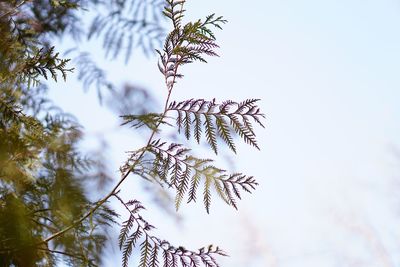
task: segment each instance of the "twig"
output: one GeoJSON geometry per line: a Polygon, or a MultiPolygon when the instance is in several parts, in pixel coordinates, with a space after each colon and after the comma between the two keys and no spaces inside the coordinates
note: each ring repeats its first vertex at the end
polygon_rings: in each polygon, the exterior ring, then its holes
{"type": "MultiPolygon", "coordinates": [[[[117,192],[120,186],[126,179],[139,162],[144,155],[147,150],[143,149],[139,156],[130,168],[126,172],[115,186],[110,193],[106,195],[103,199],[99,200],[95,206],[91,209],[83,216],[77,220],[69,226],[55,233],[37,244],[38,245],[46,243],[62,235],[80,224],[89,217],[99,208],[112,196],[117,192]]],[[[165,102],[164,111],[161,117],[161,119],[156,128],[153,130],[145,147],[146,148],[149,146],[153,139],[159,126],[160,126],[162,119],[165,117],[168,110],[168,106],[170,98],[172,92],[172,88],[168,92],[167,98],[165,102]]]]}
{"type": "Polygon", "coordinates": [[[71,258],[79,259],[79,260],[83,261],[87,261],[87,259],[83,256],[75,254],[71,254],[66,252],[54,250],[42,248],[39,247],[38,249],[40,250],[49,252],[62,255],[67,256],[71,258]]]}
{"type": "Polygon", "coordinates": [[[27,2],[28,2],[28,0],[24,0],[22,1],[12,9],[0,16],[0,18],[2,18],[12,14],[12,13],[16,12],[18,8],[19,8],[27,2]]]}

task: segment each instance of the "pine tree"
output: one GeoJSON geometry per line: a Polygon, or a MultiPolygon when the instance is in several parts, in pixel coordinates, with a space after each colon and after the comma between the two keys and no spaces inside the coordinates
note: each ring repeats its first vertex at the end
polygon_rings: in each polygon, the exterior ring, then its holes
{"type": "Polygon", "coordinates": [[[179,79],[183,78],[182,66],[198,61],[206,62],[207,57],[216,56],[218,47],[214,30],[221,29],[226,20],[213,14],[202,19],[185,23],[185,0],[146,1],[52,0],[27,1],[10,0],[0,3],[0,116],[0,266],[56,266],[61,260],[73,266],[97,266],[101,264],[102,251],[107,240],[107,230],[118,225],[119,215],[110,208],[109,201],[115,198],[130,215],[123,220],[119,236],[119,246],[123,254],[122,265],[127,267],[135,247],[140,253],[140,267],[163,266],[170,267],[185,266],[219,266],[215,257],[227,255],[218,246],[208,245],[196,251],[173,245],[152,233],[153,226],[140,215],[144,207],[138,199],[125,200],[118,194],[128,176],[135,175],[175,192],[175,205],[177,210],[184,202],[194,202],[201,198],[207,212],[210,212],[212,196],[216,194],[224,202],[237,209],[243,192],[252,192],[258,184],[253,177],[240,173],[230,173],[215,166],[212,159],[196,157],[192,149],[181,144],[170,142],[162,135],[161,126],[176,123],[177,130],[188,139],[194,138],[198,143],[204,138],[216,155],[221,141],[236,153],[235,134],[246,143],[259,149],[253,124],[262,125],[263,116],[257,105],[258,99],[249,99],[241,102],[194,99],[178,102],[171,100],[174,89],[179,79]],[[161,49],[156,51],[159,57],[158,67],[164,80],[167,96],[162,112],[156,113],[142,109],[140,113],[120,115],[125,125],[137,128],[147,127],[151,133],[144,146],[131,152],[124,165],[120,167],[121,176],[110,192],[97,201],[91,202],[83,186],[93,177],[104,177],[103,161],[83,156],[79,149],[79,141],[82,136],[81,128],[76,120],[58,109],[46,96],[47,88],[45,80],[65,80],[76,71],[85,88],[95,86],[101,98],[104,93],[116,94],[116,87],[106,79],[106,71],[98,67],[86,52],[77,52],[73,61],[77,69],[72,68],[70,60],[62,58],[51,42],[56,37],[70,34],[78,43],[86,33],[87,38],[102,38],[106,57],[114,58],[124,53],[127,61],[134,46],[140,46],[145,53],[150,53],[165,36],[161,49]],[[83,8],[97,12],[87,32],[80,27],[79,10],[83,8]],[[168,35],[162,24],[162,15],[168,20],[170,27],[168,35]]]}

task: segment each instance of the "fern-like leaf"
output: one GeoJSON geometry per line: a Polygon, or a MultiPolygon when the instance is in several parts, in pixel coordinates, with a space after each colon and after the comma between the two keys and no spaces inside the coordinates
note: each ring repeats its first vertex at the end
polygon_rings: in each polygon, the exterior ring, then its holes
{"type": "Polygon", "coordinates": [[[125,238],[122,240],[123,260],[123,266],[127,267],[134,248],[137,246],[139,239],[141,239],[140,248],[140,258],[139,267],[157,267],[161,266],[166,267],[202,267],[201,263],[205,266],[219,266],[215,260],[215,256],[227,256],[224,252],[217,247],[211,246],[200,248],[198,252],[188,250],[181,246],[177,247],[172,246],[168,241],[163,241],[150,234],[153,228],[137,211],[144,209],[144,208],[140,202],[136,200],[132,200],[125,203],[117,194],[113,194],[123,205],[130,214],[129,219],[124,224],[122,229],[125,229],[123,236],[129,235],[129,238],[125,238]],[[137,227],[135,231],[131,234],[132,225],[136,225],[137,227]],[[128,230],[128,225],[130,226],[128,230]]]}
{"type": "Polygon", "coordinates": [[[97,92],[98,98],[100,102],[102,102],[104,91],[111,91],[114,89],[114,85],[108,80],[105,70],[99,67],[95,61],[91,58],[89,53],[83,52],[78,54],[74,61],[78,68],[78,80],[82,81],[84,90],[88,91],[90,87],[94,86],[97,92]]]}
{"type": "Polygon", "coordinates": [[[173,24],[175,29],[179,28],[181,26],[181,22],[184,15],[185,10],[183,9],[184,3],[187,1],[183,0],[166,0],[167,4],[164,8],[163,14],[172,21],[173,24]]]}
{"type": "Polygon", "coordinates": [[[203,197],[204,195],[203,201],[207,212],[208,214],[210,210],[211,200],[211,194],[210,190],[211,188],[212,176],[210,175],[206,175],[205,178],[206,178],[204,182],[204,188],[203,197]]]}
{"type": "Polygon", "coordinates": [[[163,260],[164,262],[163,267],[171,267],[172,265],[171,261],[171,257],[172,257],[168,250],[164,250],[163,253],[163,260]]]}
{"type": "Polygon", "coordinates": [[[163,183],[176,190],[176,208],[178,210],[184,197],[187,196],[187,202],[196,201],[198,190],[202,180],[204,185],[203,190],[203,202],[208,213],[210,210],[212,190],[216,190],[217,194],[223,201],[237,209],[237,200],[241,199],[240,190],[250,192],[255,189],[257,183],[253,177],[244,175],[239,173],[237,174],[227,175],[225,171],[215,167],[212,165],[213,161],[209,159],[199,159],[194,157],[189,154],[190,150],[179,144],[172,144],[168,145],[164,142],[158,140],[150,143],[147,149],[154,157],[153,160],[149,159],[147,163],[136,168],[133,172],[142,176],[147,175],[150,177],[158,177],[159,182],[163,183]]]}
{"type": "Polygon", "coordinates": [[[147,266],[152,267],[158,267],[159,265],[158,254],[159,250],[159,246],[154,246],[152,251],[151,252],[151,256],[149,261],[149,265],[147,266]]]}
{"type": "Polygon", "coordinates": [[[158,131],[157,130],[160,124],[164,124],[171,125],[163,118],[165,117],[161,114],[155,113],[146,113],[148,114],[138,115],[127,115],[119,116],[125,121],[121,124],[123,125],[127,125],[128,123],[131,127],[138,128],[145,126],[154,131],[158,131]]]}
{"type": "Polygon", "coordinates": [[[128,237],[129,232],[131,229],[133,225],[133,221],[132,220],[128,220],[123,223],[119,236],[119,246],[121,250],[122,248],[122,247],[128,237]]]}
{"type": "Polygon", "coordinates": [[[191,136],[188,132],[193,131],[193,135],[198,143],[204,128],[206,139],[213,151],[217,154],[217,136],[221,138],[228,146],[232,151],[236,153],[236,147],[233,139],[232,132],[238,135],[247,143],[259,149],[253,125],[251,120],[262,127],[265,127],[261,121],[264,117],[257,105],[258,99],[249,99],[239,103],[232,101],[228,101],[218,104],[214,101],[208,101],[200,99],[196,100],[192,99],[180,102],[172,102],[167,109],[169,111],[178,113],[177,122],[179,132],[183,130],[187,139],[191,136]],[[182,120],[186,123],[181,123],[182,120]]]}
{"type": "Polygon", "coordinates": [[[151,251],[152,251],[152,246],[148,239],[148,236],[146,236],[146,239],[142,242],[140,251],[141,255],[139,266],[140,267],[147,267],[149,263],[151,251]]]}
{"type": "Polygon", "coordinates": [[[214,125],[213,122],[212,116],[208,115],[204,115],[205,119],[204,125],[206,134],[207,141],[210,145],[213,151],[217,154],[217,145],[216,130],[214,125]]]}
{"type": "MultiPolygon", "coordinates": [[[[134,248],[137,242],[143,234],[143,233],[139,226],[138,226],[137,230],[133,233],[130,236],[128,240],[124,243],[123,250],[123,266],[126,267],[128,266],[128,262],[134,248]]],[[[133,221],[131,222],[134,222],[133,218],[131,218],[129,219],[133,221]]]]}
{"type": "Polygon", "coordinates": [[[179,67],[185,64],[191,63],[195,61],[206,62],[204,56],[217,56],[215,50],[218,46],[215,41],[215,37],[210,27],[211,26],[221,29],[221,24],[227,22],[221,17],[215,18],[215,15],[210,15],[203,21],[199,20],[195,22],[190,22],[182,26],[182,19],[185,11],[183,7],[186,0],[167,0],[167,4],[164,9],[164,15],[171,20],[174,29],[167,35],[162,52],[158,50],[157,51],[160,57],[159,66],[160,71],[164,76],[168,90],[171,90],[176,82],[176,79],[184,77],[179,72],[179,67]]]}
{"type": "Polygon", "coordinates": [[[26,60],[25,65],[23,71],[24,75],[28,78],[28,84],[34,83],[32,84],[35,85],[39,84],[39,77],[42,76],[47,80],[50,73],[51,78],[56,82],[60,72],[64,80],[66,80],[67,73],[74,70],[71,68],[67,68],[67,63],[71,60],[67,59],[63,59],[59,58],[59,53],[54,53],[54,47],[50,47],[49,49],[42,48],[40,49],[36,49],[26,60]]]}
{"type": "Polygon", "coordinates": [[[165,31],[160,22],[160,18],[162,7],[160,1],[152,0],[144,0],[140,1],[132,0],[124,1],[105,1],[97,4],[103,5],[108,12],[105,14],[99,13],[93,20],[90,27],[88,35],[88,39],[103,36],[103,47],[108,57],[113,58],[118,57],[121,52],[125,50],[125,62],[127,63],[131,57],[132,51],[135,47],[141,47],[146,56],[154,52],[154,48],[162,43],[162,39],[165,35],[165,31]]]}

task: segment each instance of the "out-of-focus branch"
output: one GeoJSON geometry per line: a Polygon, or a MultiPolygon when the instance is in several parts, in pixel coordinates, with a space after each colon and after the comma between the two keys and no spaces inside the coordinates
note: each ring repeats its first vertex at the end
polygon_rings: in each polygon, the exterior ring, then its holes
{"type": "Polygon", "coordinates": [[[10,10],[1,15],[0,14],[0,19],[4,17],[6,17],[12,15],[13,15],[13,13],[17,12],[18,9],[29,1],[31,0],[22,0],[22,1],[10,10]]]}

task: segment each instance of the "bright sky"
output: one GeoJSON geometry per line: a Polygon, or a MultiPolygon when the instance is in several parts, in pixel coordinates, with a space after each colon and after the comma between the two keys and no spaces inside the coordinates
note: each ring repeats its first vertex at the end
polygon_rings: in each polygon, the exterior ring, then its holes
{"type": "MultiPolygon", "coordinates": [[[[396,0],[313,0],[259,0],[248,2],[234,0],[204,1],[187,1],[188,17],[199,18],[214,12],[225,16],[230,21],[217,36],[221,46],[219,58],[211,59],[208,64],[198,64],[184,68],[185,79],[179,82],[172,99],[180,100],[192,98],[243,100],[247,98],[260,98],[263,111],[267,115],[266,129],[258,129],[258,137],[262,150],[259,152],[246,145],[240,146],[237,156],[233,157],[235,169],[256,177],[261,185],[253,195],[246,195],[240,204],[238,213],[215,198],[210,216],[206,214],[201,204],[185,206],[178,212],[184,219],[181,225],[174,227],[174,220],[163,213],[151,208],[143,215],[155,224],[161,237],[193,249],[211,243],[218,244],[231,255],[221,260],[222,266],[239,267],[335,267],[340,266],[391,267],[400,265],[400,235],[399,224],[400,197],[397,192],[400,188],[400,105],[400,2],[396,0]]],[[[89,133],[100,133],[106,131],[105,137],[110,143],[109,158],[112,171],[116,170],[126,156],[124,152],[141,146],[144,141],[127,131],[109,132],[119,124],[116,116],[97,104],[95,92],[84,93],[73,79],[52,92],[52,97],[67,111],[76,115],[89,133]]],[[[152,90],[161,103],[166,92],[156,65],[157,58],[144,59],[137,51],[128,66],[121,60],[110,62],[99,60],[113,81],[121,85],[127,82],[144,86],[152,90]]],[[[137,189],[137,178],[132,177],[133,182],[126,186],[125,195],[143,200],[146,206],[151,206],[144,193],[137,189]]],[[[109,256],[106,266],[118,266],[120,256],[109,256]]],[[[99,49],[87,46],[92,52],[99,49]]]]}

